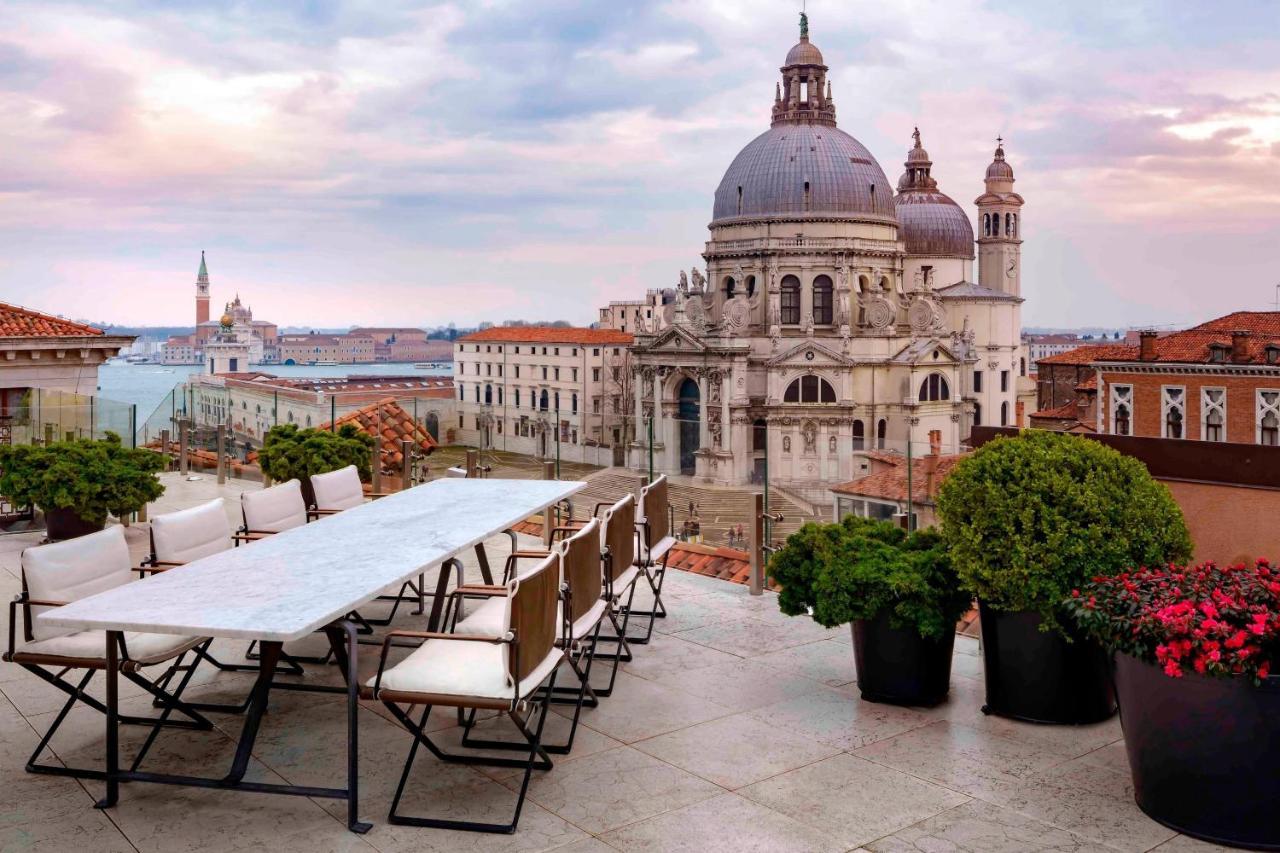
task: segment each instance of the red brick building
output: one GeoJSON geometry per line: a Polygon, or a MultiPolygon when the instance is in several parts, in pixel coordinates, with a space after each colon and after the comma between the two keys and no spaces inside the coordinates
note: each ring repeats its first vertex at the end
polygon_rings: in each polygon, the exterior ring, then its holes
{"type": "Polygon", "coordinates": [[[1137,346],[1120,344],[1085,347],[1040,360],[1038,374],[1039,410],[1031,415],[1032,426],[1061,429],[1085,429],[1110,434],[1270,445],[1280,445],[1280,312],[1235,312],[1192,328],[1158,337],[1155,332],[1141,332],[1137,346]]]}

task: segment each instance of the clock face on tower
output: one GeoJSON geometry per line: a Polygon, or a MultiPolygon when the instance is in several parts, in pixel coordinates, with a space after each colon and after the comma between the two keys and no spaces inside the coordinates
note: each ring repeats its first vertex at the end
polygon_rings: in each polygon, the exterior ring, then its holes
{"type": "Polygon", "coordinates": [[[1016,252],[1009,257],[1008,265],[1006,271],[1006,276],[1011,279],[1015,278],[1017,273],[1017,266],[1018,262],[1016,252]]]}

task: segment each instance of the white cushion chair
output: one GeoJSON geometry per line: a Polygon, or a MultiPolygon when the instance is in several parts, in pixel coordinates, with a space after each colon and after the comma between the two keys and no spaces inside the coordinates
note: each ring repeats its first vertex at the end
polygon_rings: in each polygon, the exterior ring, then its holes
{"type": "Polygon", "coordinates": [[[667,475],[662,475],[642,488],[639,508],[640,514],[637,527],[641,535],[635,563],[646,579],[653,597],[652,607],[647,610],[637,610],[629,603],[623,608],[625,625],[631,617],[649,617],[645,634],[627,637],[628,643],[645,644],[651,640],[655,618],[666,618],[666,611],[661,596],[670,549],[678,542],[671,532],[670,510],[667,475]]]}
{"type": "MultiPolygon", "coordinates": [[[[85,691],[95,674],[107,668],[106,631],[79,631],[43,624],[36,616],[77,600],[124,585],[132,580],[131,556],[121,526],[113,526],[85,536],[26,549],[21,556],[23,592],[9,604],[9,642],[3,660],[17,664],[70,696],[26,763],[28,772],[102,779],[105,771],[37,763],[39,757],[77,701],[104,714],[107,707],[85,691]],[[17,610],[22,609],[23,642],[16,642],[17,610]],[[84,675],[75,684],[63,677],[72,670],[84,670],[84,675]]],[[[165,710],[156,718],[121,716],[121,723],[151,726],[152,731],[133,762],[135,770],[144,758],[161,726],[210,729],[211,723],[180,698],[199,659],[184,663],[186,652],[206,649],[210,639],[149,633],[127,632],[121,635],[118,672],[151,694],[165,710]],[[141,669],[165,663],[171,664],[154,683],[141,676],[141,669]],[[175,689],[167,689],[174,677],[182,675],[175,689]],[[170,719],[175,710],[187,719],[170,719]]]]}
{"type": "Polygon", "coordinates": [[[504,585],[501,623],[497,634],[477,635],[393,630],[385,636],[377,673],[363,689],[364,696],[381,701],[414,737],[387,819],[390,823],[469,831],[511,833],[516,829],[533,769],[550,769],[552,762],[540,743],[556,674],[565,653],[557,646],[557,607],[559,599],[559,555],[551,555],[504,585]],[[499,824],[400,815],[397,809],[419,747],[424,746],[441,761],[522,769],[524,773],[511,823],[499,824]],[[527,757],[513,758],[472,753],[445,753],[425,731],[431,710],[435,706],[496,710],[505,713],[526,741],[527,757]],[[425,642],[392,668],[385,665],[388,651],[394,637],[417,637],[425,642]],[[424,707],[417,721],[401,705],[424,707]],[[531,731],[524,714],[538,719],[531,731]]]}
{"type": "Polygon", "coordinates": [[[307,509],[299,481],[295,479],[278,485],[255,491],[242,492],[241,501],[244,525],[236,536],[237,542],[250,541],[304,525],[308,519],[307,509]]]}

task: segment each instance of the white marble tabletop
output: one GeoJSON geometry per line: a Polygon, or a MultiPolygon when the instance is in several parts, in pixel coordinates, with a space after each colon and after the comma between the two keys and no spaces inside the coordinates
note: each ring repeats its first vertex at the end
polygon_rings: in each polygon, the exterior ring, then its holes
{"type": "Polygon", "coordinates": [[[40,614],[43,624],[83,630],[115,630],[280,641],[297,640],[368,602],[387,587],[402,582],[582,490],[586,483],[574,481],[471,479],[439,479],[254,542],[249,543],[40,614]]]}

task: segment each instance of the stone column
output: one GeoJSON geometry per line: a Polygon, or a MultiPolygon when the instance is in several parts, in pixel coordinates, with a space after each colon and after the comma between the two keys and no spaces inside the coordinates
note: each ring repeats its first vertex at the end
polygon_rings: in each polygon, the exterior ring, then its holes
{"type": "Polygon", "coordinates": [[[665,441],[663,432],[664,422],[663,414],[661,408],[661,376],[656,369],[653,373],[653,382],[652,393],[655,442],[665,441]]]}
{"type": "Polygon", "coordinates": [[[730,436],[730,405],[731,371],[727,369],[721,375],[721,451],[731,451],[730,436]]]}
{"type": "Polygon", "coordinates": [[[707,373],[704,371],[698,376],[699,394],[699,448],[705,450],[709,449],[711,444],[710,433],[710,408],[709,385],[707,373]]]}
{"type": "Polygon", "coordinates": [[[633,388],[635,423],[633,441],[640,442],[647,428],[643,421],[643,387],[642,383],[643,375],[642,370],[637,370],[633,378],[633,388]]]}

